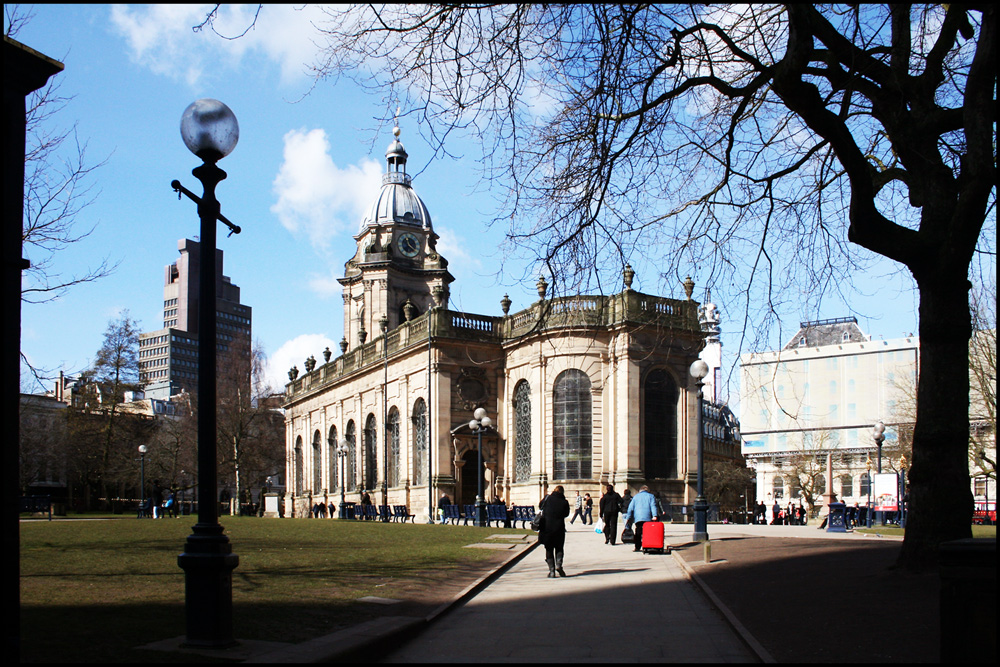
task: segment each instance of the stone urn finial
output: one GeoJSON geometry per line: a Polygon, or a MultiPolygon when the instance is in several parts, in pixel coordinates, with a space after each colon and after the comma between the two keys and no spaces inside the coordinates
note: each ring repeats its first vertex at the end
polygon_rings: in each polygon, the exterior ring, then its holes
{"type": "Polygon", "coordinates": [[[541,276],[536,284],[537,292],[540,299],[545,299],[548,284],[544,277],[545,276],[541,276]]]}
{"type": "Polygon", "coordinates": [[[312,372],[316,365],[316,361],[315,356],[311,355],[305,360],[304,365],[307,373],[312,372]]]}
{"type": "Polygon", "coordinates": [[[332,358],[332,353],[329,347],[328,346],[323,350],[323,355],[325,362],[329,363],[331,356],[332,358]]]}
{"type": "Polygon", "coordinates": [[[294,381],[297,377],[299,373],[297,366],[293,366],[288,372],[288,376],[290,381],[294,381]]]}
{"type": "Polygon", "coordinates": [[[340,342],[340,347],[342,351],[342,355],[346,353],[349,346],[349,344],[347,340],[345,335],[340,342]]]}
{"type": "Polygon", "coordinates": [[[358,335],[360,344],[363,346],[367,338],[367,332],[364,327],[364,323],[362,320],[358,335]]]}
{"type": "Polygon", "coordinates": [[[409,322],[413,319],[416,309],[409,297],[403,306],[403,308],[405,321],[409,322]]]}
{"type": "Polygon", "coordinates": [[[508,315],[511,304],[512,303],[507,294],[505,293],[504,297],[501,300],[501,304],[502,310],[505,316],[508,315]]]}
{"type": "Polygon", "coordinates": [[[623,274],[624,284],[626,289],[631,289],[635,273],[635,272],[629,264],[624,267],[623,274]]]}
{"type": "Polygon", "coordinates": [[[686,295],[688,301],[692,301],[692,295],[694,290],[695,284],[691,277],[687,275],[687,277],[683,283],[683,285],[686,295]]]}
{"type": "Polygon", "coordinates": [[[441,285],[436,285],[431,292],[436,307],[441,307],[443,304],[445,291],[441,285]]]}

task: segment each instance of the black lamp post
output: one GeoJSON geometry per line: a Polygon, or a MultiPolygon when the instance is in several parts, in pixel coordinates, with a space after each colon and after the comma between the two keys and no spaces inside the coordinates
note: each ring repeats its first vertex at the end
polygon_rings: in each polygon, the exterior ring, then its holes
{"type": "Polygon", "coordinates": [[[698,390],[697,397],[697,495],[694,505],[694,527],[693,540],[701,542],[709,540],[707,525],[707,502],[704,496],[703,451],[703,421],[702,408],[704,379],[707,375],[709,370],[708,364],[703,360],[699,359],[692,363],[689,369],[690,375],[695,379],[698,390]]]}
{"type": "Polygon", "coordinates": [[[232,629],[232,572],[240,560],[231,551],[229,540],[218,521],[216,443],[216,310],[217,306],[216,221],[222,221],[236,234],[241,230],[221,215],[214,188],[227,176],[215,163],[232,151],[240,136],[235,114],[224,104],[211,98],[194,101],[185,111],[181,120],[181,134],[186,146],[204,162],[191,172],[204,185],[201,199],[174,180],[171,187],[196,203],[200,220],[201,263],[199,277],[198,436],[198,520],[186,542],[184,552],[178,558],[178,564],[185,572],[186,646],[205,648],[225,648],[235,644],[232,629]]]}
{"type": "Polygon", "coordinates": [[[486,525],[485,508],[483,493],[483,471],[482,448],[482,434],[488,431],[492,424],[492,420],[487,415],[485,408],[477,408],[474,413],[474,418],[469,422],[469,426],[473,433],[478,436],[478,467],[477,471],[478,479],[478,494],[476,500],[476,514],[475,525],[481,527],[486,525]]]}
{"type": "Polygon", "coordinates": [[[350,442],[344,438],[340,443],[336,450],[340,462],[341,474],[340,494],[341,496],[339,514],[340,519],[347,519],[345,504],[346,472],[346,458],[349,452],[350,442]]]}
{"type": "Polygon", "coordinates": [[[145,454],[147,451],[146,445],[138,445],[138,451],[140,454],[140,508],[144,507],[145,503],[144,469],[144,464],[145,454]]]}
{"type": "MultiPolygon", "coordinates": [[[[882,474],[882,447],[885,440],[885,424],[880,420],[874,424],[872,436],[877,448],[877,473],[882,474]]],[[[879,512],[883,524],[884,526],[884,514],[879,512]]]]}
{"type": "Polygon", "coordinates": [[[871,476],[872,464],[870,456],[866,459],[866,467],[868,483],[866,518],[866,524],[867,528],[871,528],[873,524],[873,517],[871,497],[872,485],[872,478],[871,476]]]}

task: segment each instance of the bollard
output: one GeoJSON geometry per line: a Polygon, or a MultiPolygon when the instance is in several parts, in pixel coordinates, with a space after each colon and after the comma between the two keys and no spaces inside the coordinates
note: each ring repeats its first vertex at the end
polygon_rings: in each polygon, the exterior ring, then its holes
{"type": "Polygon", "coordinates": [[[706,540],[703,544],[703,559],[705,563],[711,563],[711,544],[710,540],[706,540]]]}

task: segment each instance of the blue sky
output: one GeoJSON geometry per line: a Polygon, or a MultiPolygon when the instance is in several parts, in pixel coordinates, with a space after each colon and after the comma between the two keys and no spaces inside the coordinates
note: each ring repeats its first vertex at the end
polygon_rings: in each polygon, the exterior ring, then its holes
{"type": "MultiPolygon", "coordinates": [[[[97,225],[92,235],[57,256],[55,270],[72,275],[106,255],[121,264],[111,277],[74,288],[56,302],[23,306],[21,349],[34,365],[50,372],[80,372],[92,362],[108,322],[126,308],[146,331],[161,328],[163,267],[177,259],[177,240],[199,234],[194,203],[178,199],[168,184],[175,178],[197,194],[201,188],[190,172],[200,163],[183,145],[179,131],[180,116],[189,103],[204,96],[219,99],[232,108],[240,123],[240,141],[233,153],[219,163],[229,176],[217,189],[223,213],[244,231],[229,238],[220,224],[219,247],[225,251],[225,272],[242,290],[242,301],[254,308],[253,334],[270,358],[269,376],[276,386],[287,380],[287,369],[329,345],[336,355],[342,332],[342,295],[336,281],[354,250],[354,238],[364,211],[377,195],[392,125],[376,121],[392,114],[396,105],[346,83],[312,82],[306,67],[315,54],[314,7],[266,6],[254,30],[238,40],[225,40],[210,32],[193,33],[211,5],[128,6],[124,5],[34,5],[32,19],[16,36],[17,40],[65,64],[61,93],[75,97],[54,121],[65,128],[75,123],[93,161],[109,158],[92,180],[99,197],[81,215],[80,226],[97,225]]],[[[455,277],[450,308],[499,316],[502,295],[509,293],[515,311],[537,299],[533,280],[516,284],[517,268],[498,280],[494,274],[504,250],[502,230],[485,227],[496,208],[492,195],[476,181],[477,145],[458,136],[448,150],[457,157],[428,162],[430,151],[405,119],[400,124],[414,186],[431,213],[441,252],[455,277]]],[[[851,300],[863,330],[876,337],[894,338],[916,331],[916,295],[909,278],[883,263],[872,272],[871,292],[851,300]]],[[[821,313],[786,313],[789,322],[846,315],[846,305],[826,300],[821,313]]],[[[725,359],[734,366],[741,333],[732,329],[722,302],[725,359]]],[[[638,275],[635,288],[678,298],[682,291],[661,288],[658,276],[638,275]]],[[[231,11],[233,35],[247,26],[249,8],[227,9],[218,30],[225,32],[231,11]]],[[[783,344],[795,330],[776,331],[772,346],[783,344]]],[[[735,404],[738,392],[738,374],[732,374],[729,395],[735,404]]]]}

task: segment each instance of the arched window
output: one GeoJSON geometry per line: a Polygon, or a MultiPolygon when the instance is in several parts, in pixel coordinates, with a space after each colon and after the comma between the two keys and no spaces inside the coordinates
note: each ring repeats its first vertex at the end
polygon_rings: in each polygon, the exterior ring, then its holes
{"type": "Polygon", "coordinates": [[[647,479],[676,478],[678,473],[677,438],[677,404],[679,392],[676,384],[672,377],[663,369],[654,369],[648,373],[645,380],[643,412],[643,434],[644,438],[643,457],[643,469],[647,479]]]}
{"type": "Polygon", "coordinates": [[[414,406],[412,419],[413,429],[413,462],[412,460],[414,484],[419,485],[427,484],[428,433],[427,428],[428,424],[427,407],[423,398],[418,398],[414,406]]]}
{"type": "Polygon", "coordinates": [[[339,490],[340,460],[337,451],[339,445],[336,426],[331,426],[328,435],[328,459],[330,467],[329,470],[330,474],[328,488],[335,491],[339,490]]]}
{"type": "Polygon", "coordinates": [[[773,479],[773,496],[776,500],[784,497],[784,478],[781,476],[775,476],[773,479]]]}
{"type": "Polygon", "coordinates": [[[321,432],[317,429],[314,433],[312,447],[312,493],[319,493],[322,489],[322,465],[321,432]]]}
{"type": "Polygon", "coordinates": [[[871,482],[869,474],[866,472],[861,475],[860,480],[860,495],[866,497],[870,494],[871,490],[871,482]]]}
{"type": "Polygon", "coordinates": [[[531,412],[530,389],[528,382],[521,380],[514,389],[513,403],[515,420],[515,448],[514,481],[523,483],[529,480],[531,472],[531,412]]]}
{"type": "Polygon", "coordinates": [[[347,491],[355,491],[357,487],[357,449],[356,426],[354,421],[350,420],[347,425],[345,432],[345,439],[348,443],[348,452],[346,466],[346,482],[345,486],[347,491]]]}
{"type": "Polygon", "coordinates": [[[840,480],[841,482],[841,497],[853,496],[853,479],[851,475],[845,475],[847,474],[841,476],[840,480]]]}
{"type": "Polygon", "coordinates": [[[363,456],[364,478],[364,486],[365,490],[372,490],[376,488],[377,482],[377,437],[376,420],[374,415],[370,414],[367,419],[364,430],[364,447],[363,456]]]}
{"type": "Polygon", "coordinates": [[[297,436],[293,455],[294,475],[294,492],[300,494],[303,492],[304,483],[303,474],[304,474],[303,449],[302,436],[297,436]]]}
{"type": "Polygon", "coordinates": [[[577,369],[570,369],[562,373],[556,378],[553,389],[553,474],[555,480],[586,479],[591,478],[592,452],[592,409],[591,382],[586,373],[577,369]]]}
{"type": "Polygon", "coordinates": [[[400,485],[400,419],[398,410],[395,406],[390,409],[387,418],[387,434],[389,450],[388,455],[388,485],[393,488],[400,485]]]}

